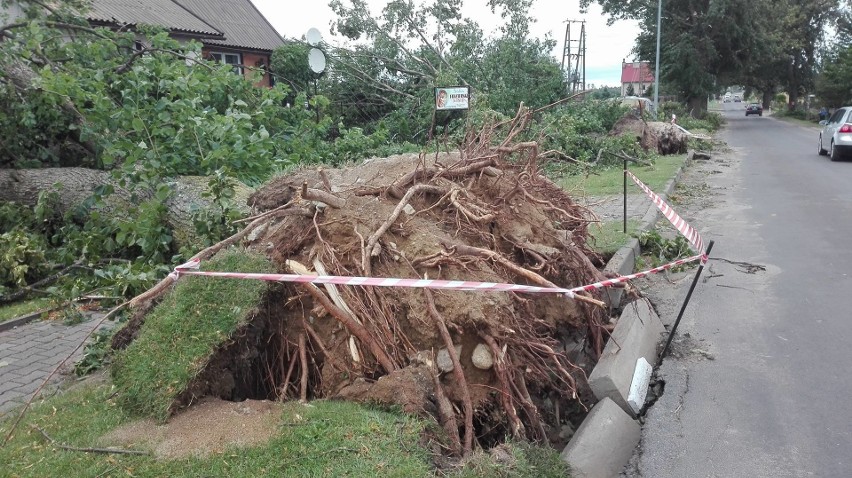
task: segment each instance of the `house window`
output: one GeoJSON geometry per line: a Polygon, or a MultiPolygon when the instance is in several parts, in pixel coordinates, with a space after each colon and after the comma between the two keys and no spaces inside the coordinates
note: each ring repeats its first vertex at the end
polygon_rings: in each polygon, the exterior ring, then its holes
{"type": "Polygon", "coordinates": [[[233,71],[238,74],[242,75],[243,71],[241,54],[237,53],[212,52],[208,55],[212,60],[217,62],[222,63],[229,65],[233,65],[233,71]]]}

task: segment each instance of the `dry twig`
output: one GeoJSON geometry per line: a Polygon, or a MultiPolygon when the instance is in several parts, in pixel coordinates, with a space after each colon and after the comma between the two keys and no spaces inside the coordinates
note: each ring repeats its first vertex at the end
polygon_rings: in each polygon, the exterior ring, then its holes
{"type": "Polygon", "coordinates": [[[147,451],[112,448],[77,447],[65,445],[57,442],[51,437],[40,427],[33,425],[32,428],[40,432],[45,439],[53,445],[64,450],[90,453],[113,454],[144,455],[151,455],[147,451]]]}

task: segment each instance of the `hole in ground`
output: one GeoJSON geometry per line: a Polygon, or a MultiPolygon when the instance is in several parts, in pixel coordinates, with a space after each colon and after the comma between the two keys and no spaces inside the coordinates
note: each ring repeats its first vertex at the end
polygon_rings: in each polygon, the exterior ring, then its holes
{"type": "MultiPolygon", "coordinates": [[[[258,314],[236,332],[229,343],[215,351],[202,373],[191,382],[184,393],[177,399],[174,408],[181,408],[205,396],[211,396],[230,401],[259,400],[283,400],[300,398],[302,369],[298,341],[293,338],[292,316],[285,320],[267,312],[258,314]]],[[[319,370],[322,366],[322,356],[313,349],[310,339],[306,337],[305,344],[308,374],[307,381],[307,399],[315,398],[314,391],[320,382],[319,370]]]]}

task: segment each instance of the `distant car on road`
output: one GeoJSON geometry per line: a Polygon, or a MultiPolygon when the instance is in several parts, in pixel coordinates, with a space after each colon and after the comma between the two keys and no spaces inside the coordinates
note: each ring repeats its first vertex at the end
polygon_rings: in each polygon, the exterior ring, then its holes
{"type": "Polygon", "coordinates": [[[755,103],[751,103],[753,104],[749,104],[746,108],[745,115],[748,116],[753,114],[757,114],[757,115],[762,117],[763,108],[761,104],[755,103]]]}
{"type": "Polygon", "coordinates": [[[742,97],[738,94],[735,94],[733,98],[733,101],[736,102],[740,102],[742,101],[742,97]]]}
{"type": "Polygon", "coordinates": [[[824,127],[820,130],[818,153],[821,155],[829,155],[832,161],[836,161],[847,155],[852,154],[852,106],[845,106],[837,109],[827,120],[819,122],[824,127]]]}

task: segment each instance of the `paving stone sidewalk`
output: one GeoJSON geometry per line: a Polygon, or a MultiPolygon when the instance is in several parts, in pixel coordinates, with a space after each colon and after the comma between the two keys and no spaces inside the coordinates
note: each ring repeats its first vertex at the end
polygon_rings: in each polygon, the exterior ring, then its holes
{"type": "MultiPolygon", "coordinates": [[[[0,332],[0,419],[27,401],[44,380],[81,342],[103,316],[99,313],[86,313],[87,321],[73,325],[65,325],[61,321],[49,320],[39,320],[0,332]]],[[[59,372],[55,374],[46,390],[53,388],[71,373],[74,365],[83,355],[85,347],[81,347],[59,372]]],[[[100,327],[111,327],[113,322],[107,321],[100,327]]]]}
{"type": "MultiPolygon", "coordinates": [[[[601,222],[622,221],[624,215],[622,195],[610,195],[606,196],[593,196],[577,199],[578,203],[590,209],[597,215],[601,222]]],[[[636,194],[628,193],[628,201],[627,215],[629,220],[634,220],[638,221],[642,220],[652,203],[650,199],[644,194],[636,194]]]]}

